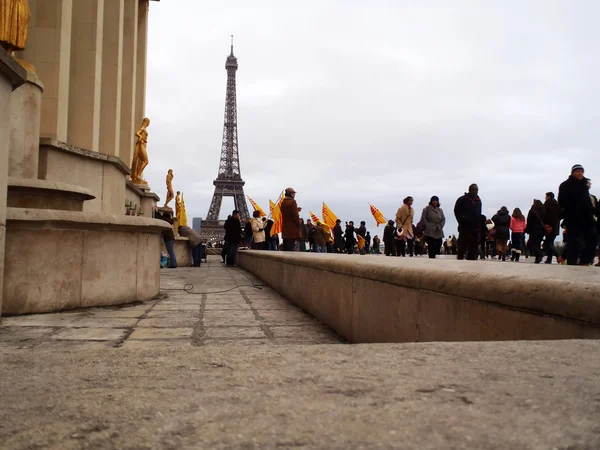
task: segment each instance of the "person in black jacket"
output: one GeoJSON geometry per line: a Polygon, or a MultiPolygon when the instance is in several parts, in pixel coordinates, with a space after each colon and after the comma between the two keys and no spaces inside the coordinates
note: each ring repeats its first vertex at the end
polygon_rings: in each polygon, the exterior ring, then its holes
{"type": "Polygon", "coordinates": [[[598,239],[596,227],[594,220],[594,210],[589,192],[588,180],[584,175],[584,168],[578,164],[573,166],[569,178],[560,185],[558,199],[563,214],[566,231],[566,257],[568,265],[588,265],[593,263],[598,239]],[[579,240],[584,242],[583,251],[580,251],[579,240]]]}
{"type": "MultiPolygon", "coordinates": [[[[363,237],[361,238],[366,239],[366,234],[367,232],[366,228],[366,224],[365,220],[360,222],[360,227],[357,229],[355,229],[357,235],[363,237]]],[[[360,249],[360,254],[364,256],[367,246],[365,245],[361,251],[360,249]]]]}
{"type": "Polygon", "coordinates": [[[478,193],[478,187],[475,183],[469,186],[469,191],[459,198],[456,202],[454,212],[458,223],[459,239],[459,246],[457,258],[461,260],[465,258],[465,254],[468,260],[477,260],[479,239],[478,229],[482,210],[482,203],[478,193]]]}
{"type": "Polygon", "coordinates": [[[234,210],[231,215],[224,224],[225,234],[225,240],[228,246],[226,259],[227,261],[226,266],[234,266],[238,249],[242,239],[243,233],[240,220],[240,213],[238,210],[234,210]]]}
{"type": "Polygon", "coordinates": [[[545,212],[545,227],[548,229],[544,243],[544,251],[547,256],[545,263],[551,265],[553,256],[558,257],[559,255],[554,243],[560,232],[560,214],[561,214],[559,205],[555,198],[555,194],[551,192],[546,193],[544,206],[545,212]]]}
{"type": "Polygon", "coordinates": [[[346,226],[345,233],[345,243],[347,254],[351,254],[350,255],[354,253],[354,246],[356,242],[356,238],[355,238],[354,234],[356,230],[354,226],[354,222],[350,221],[346,226]]]}
{"type": "Polygon", "coordinates": [[[343,231],[341,227],[341,220],[337,219],[335,225],[333,229],[334,240],[333,249],[334,253],[343,253],[345,248],[344,243],[343,231]]]}
{"type": "Polygon", "coordinates": [[[500,210],[491,218],[495,225],[496,235],[495,233],[496,246],[499,260],[505,261],[507,253],[507,245],[509,238],[511,217],[506,206],[502,206],[500,210]]]}
{"type": "Polygon", "coordinates": [[[546,215],[544,206],[541,201],[536,199],[533,204],[528,214],[527,219],[526,233],[529,234],[529,245],[531,252],[535,257],[535,263],[538,264],[543,260],[543,253],[541,249],[541,244],[545,234],[545,227],[546,215]]]}
{"type": "Polygon", "coordinates": [[[388,220],[388,224],[385,226],[383,236],[384,248],[384,252],[386,256],[395,256],[395,244],[394,240],[395,234],[395,224],[394,220],[388,220]]]}

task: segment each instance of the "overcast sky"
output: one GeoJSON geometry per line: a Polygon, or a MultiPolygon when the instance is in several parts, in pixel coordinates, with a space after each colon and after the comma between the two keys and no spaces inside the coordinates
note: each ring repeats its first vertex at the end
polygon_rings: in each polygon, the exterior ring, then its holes
{"type": "MultiPolygon", "coordinates": [[[[237,77],[239,150],[245,191],[267,211],[269,198],[275,200],[284,187],[294,187],[305,218],[311,209],[320,216],[322,200],[343,220],[366,220],[372,234],[381,234],[368,210],[370,201],[392,219],[405,196],[413,195],[418,215],[433,194],[439,196],[447,217],[446,235],[456,233],[453,204],[472,181],[479,184],[485,215],[491,215],[503,205],[528,210],[534,198],[542,198],[548,190],[556,191],[575,163],[583,164],[589,177],[600,179],[596,173],[600,160],[600,60],[598,51],[600,6],[598,1],[426,1],[256,1],[199,2],[195,0],[166,0],[151,3],[148,52],[147,114],[151,121],[148,148],[150,162],[144,177],[164,200],[166,171],[174,169],[174,189],[184,191],[188,218],[207,216],[220,156],[226,82],[225,60],[229,52],[229,34],[234,34],[239,67],[237,77]]],[[[233,199],[223,200],[222,219],[233,209],[233,199]]]]}

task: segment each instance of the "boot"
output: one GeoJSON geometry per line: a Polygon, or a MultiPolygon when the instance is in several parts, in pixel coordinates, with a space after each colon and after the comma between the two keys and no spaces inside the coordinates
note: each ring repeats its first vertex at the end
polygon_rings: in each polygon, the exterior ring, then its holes
{"type": "Polygon", "coordinates": [[[516,256],[516,262],[519,262],[520,258],[520,253],[517,253],[516,256]]]}
{"type": "Polygon", "coordinates": [[[517,255],[516,251],[513,250],[511,253],[511,261],[515,261],[517,259],[517,255]]]}
{"type": "Polygon", "coordinates": [[[502,257],[502,261],[505,262],[506,261],[506,257],[503,253],[502,257]]]}

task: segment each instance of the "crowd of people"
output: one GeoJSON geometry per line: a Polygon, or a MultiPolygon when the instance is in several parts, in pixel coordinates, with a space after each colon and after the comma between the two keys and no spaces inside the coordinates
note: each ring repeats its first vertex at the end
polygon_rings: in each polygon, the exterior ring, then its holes
{"type": "Polygon", "coordinates": [[[262,217],[260,211],[254,211],[252,219],[242,227],[239,211],[234,211],[225,223],[225,238],[222,251],[223,263],[229,266],[234,265],[238,249],[242,246],[258,250],[302,251],[320,253],[381,254],[381,243],[384,255],[402,257],[426,254],[432,259],[441,254],[454,255],[460,260],[494,259],[519,262],[522,255],[534,257],[534,263],[552,263],[554,258],[560,263],[572,265],[592,265],[599,246],[600,226],[600,205],[596,197],[590,194],[591,180],[585,177],[583,167],[575,164],[568,179],[560,185],[557,199],[553,192],[546,192],[544,202],[535,198],[526,216],[518,207],[511,212],[504,205],[490,219],[482,214],[482,204],[477,184],[472,184],[466,193],[456,200],[453,212],[458,224],[458,237],[452,235],[445,239],[444,229],[446,218],[438,196],[432,196],[420,215],[415,214],[412,197],[406,197],[396,214],[395,220],[389,220],[383,231],[383,239],[371,235],[363,220],[357,228],[352,220],[344,224],[338,219],[331,230],[324,222],[301,219],[294,188],[286,188],[281,204],[282,242],[278,233],[270,234],[275,222],[270,218],[262,217]],[[562,231],[563,238],[562,252],[556,247],[555,241],[562,231]]]}

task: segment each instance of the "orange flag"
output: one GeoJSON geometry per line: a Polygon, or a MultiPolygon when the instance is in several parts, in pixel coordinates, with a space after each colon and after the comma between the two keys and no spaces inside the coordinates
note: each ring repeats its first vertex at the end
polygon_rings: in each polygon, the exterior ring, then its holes
{"type": "Polygon", "coordinates": [[[316,226],[317,223],[320,222],[322,227],[325,231],[331,235],[331,228],[322,220],[311,211],[309,211],[310,215],[311,215],[311,219],[314,225],[316,226]]]}
{"type": "Polygon", "coordinates": [[[273,225],[271,229],[271,237],[278,233],[282,232],[282,219],[280,207],[279,205],[274,203],[269,199],[271,216],[273,221],[273,225]]]}
{"type": "Polygon", "coordinates": [[[259,211],[261,215],[261,217],[266,217],[267,215],[262,209],[253,199],[248,196],[247,196],[255,211],[259,211]]]}
{"type": "Polygon", "coordinates": [[[332,230],[335,226],[338,218],[328,206],[323,202],[322,210],[322,214],[324,221],[325,224],[332,230]]]}
{"type": "Polygon", "coordinates": [[[387,222],[386,218],[383,215],[380,210],[373,205],[369,203],[371,213],[375,219],[378,227],[381,224],[386,224],[387,222]]]}

